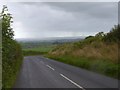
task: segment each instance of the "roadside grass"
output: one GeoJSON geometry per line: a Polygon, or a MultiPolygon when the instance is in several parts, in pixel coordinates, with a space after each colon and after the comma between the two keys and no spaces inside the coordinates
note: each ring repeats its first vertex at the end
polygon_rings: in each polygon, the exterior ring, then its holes
{"type": "MultiPolygon", "coordinates": [[[[2,89],[2,63],[0,63],[0,89],[2,89]]],[[[1,56],[0,58],[1,60],[1,56]]]]}
{"type": "Polygon", "coordinates": [[[95,72],[106,75],[107,76],[113,77],[114,78],[118,78],[118,73],[120,74],[120,72],[118,72],[118,67],[119,65],[120,67],[120,65],[113,63],[108,60],[102,59],[97,59],[82,57],[77,57],[77,58],[73,56],[65,55],[57,55],[59,56],[49,55],[49,54],[45,56],[52,59],[62,62],[63,62],[67,64],[68,64],[79,67],[85,69],[95,72]]]}
{"type": "Polygon", "coordinates": [[[0,90],[2,87],[2,49],[1,40],[0,43],[0,90]]]}
{"type": "Polygon", "coordinates": [[[117,70],[120,68],[120,64],[118,62],[118,52],[119,54],[118,48],[118,44],[116,43],[111,43],[107,44],[101,41],[94,41],[91,43],[85,40],[86,41],[82,41],[69,44],[64,44],[56,47],[50,52],[46,55],[46,57],[57,60],[58,61],[72,65],[85,69],[102,74],[108,76],[115,78],[120,79],[120,77],[117,76],[120,74],[120,70],[117,70]]]}
{"type": "Polygon", "coordinates": [[[19,72],[22,62],[21,58],[20,60],[18,60],[14,62],[16,64],[12,64],[12,62],[10,66],[8,63],[4,63],[6,64],[6,67],[4,71],[1,72],[3,72],[2,75],[3,76],[2,79],[5,80],[1,82],[6,84],[2,84],[5,85],[1,87],[8,88],[13,88],[17,77],[16,77],[19,73],[19,72]],[[7,71],[7,72],[6,73],[6,71],[7,71]],[[6,81],[7,81],[7,82],[6,83],[6,81]]]}
{"type": "Polygon", "coordinates": [[[1,49],[3,49],[2,56],[2,89],[13,88],[14,85],[17,77],[16,77],[18,74],[20,70],[21,64],[22,66],[23,57],[22,50],[19,44],[15,41],[11,41],[10,46],[8,46],[8,43],[3,45],[5,47],[1,49]],[[5,46],[6,44],[6,48],[5,46]]]}

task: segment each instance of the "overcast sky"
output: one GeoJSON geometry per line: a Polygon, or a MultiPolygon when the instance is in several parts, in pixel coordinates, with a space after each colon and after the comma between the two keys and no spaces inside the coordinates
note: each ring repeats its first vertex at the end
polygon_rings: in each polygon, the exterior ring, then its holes
{"type": "Polygon", "coordinates": [[[96,33],[101,31],[105,32],[109,32],[112,27],[116,24],[118,23],[118,3],[112,2],[55,2],[57,3],[51,2],[37,2],[17,3],[9,3],[11,2],[7,3],[7,4],[9,11],[13,16],[13,20],[14,20],[13,26],[15,33],[15,38],[37,38],[56,37],[67,37],[82,36],[95,35],[96,33]]]}

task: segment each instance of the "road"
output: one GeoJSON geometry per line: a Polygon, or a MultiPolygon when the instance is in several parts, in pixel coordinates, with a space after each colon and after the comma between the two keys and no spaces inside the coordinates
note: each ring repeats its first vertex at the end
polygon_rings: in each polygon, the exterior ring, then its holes
{"type": "Polygon", "coordinates": [[[86,88],[117,88],[118,86],[118,80],[108,77],[92,72],[76,67],[62,63],[57,61],[42,57],[43,56],[26,56],[28,57],[24,57],[24,60],[19,74],[16,81],[14,88],[81,88],[82,90],[86,90],[86,88]]]}

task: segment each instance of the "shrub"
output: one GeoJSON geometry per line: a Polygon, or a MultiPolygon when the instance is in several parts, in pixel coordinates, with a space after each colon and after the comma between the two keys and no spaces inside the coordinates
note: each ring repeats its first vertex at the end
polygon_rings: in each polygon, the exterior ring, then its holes
{"type": "Polygon", "coordinates": [[[118,42],[116,43],[120,42],[120,25],[115,25],[109,33],[108,33],[104,36],[103,41],[108,42],[106,43],[113,42],[118,42]]]}
{"type": "Polygon", "coordinates": [[[2,20],[0,20],[2,24],[2,77],[3,75],[2,80],[2,88],[11,88],[13,85],[15,81],[17,73],[18,73],[20,66],[22,62],[22,54],[21,47],[13,38],[14,34],[12,28],[11,29],[12,18],[11,14],[8,13],[8,10],[6,6],[3,6],[3,9],[1,14],[0,15],[0,19],[2,20]]]}

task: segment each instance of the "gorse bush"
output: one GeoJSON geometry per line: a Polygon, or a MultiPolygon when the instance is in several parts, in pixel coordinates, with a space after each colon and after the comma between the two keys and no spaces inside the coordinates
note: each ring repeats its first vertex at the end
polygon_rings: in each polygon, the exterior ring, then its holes
{"type": "Polygon", "coordinates": [[[0,16],[2,27],[1,26],[0,28],[2,28],[2,77],[3,75],[2,80],[2,88],[11,88],[13,85],[16,78],[16,76],[20,67],[20,66],[22,62],[22,55],[21,46],[13,39],[14,33],[13,29],[11,27],[11,23],[13,23],[11,14],[7,12],[9,11],[8,10],[6,6],[4,4],[2,12],[1,11],[0,16]]]}

